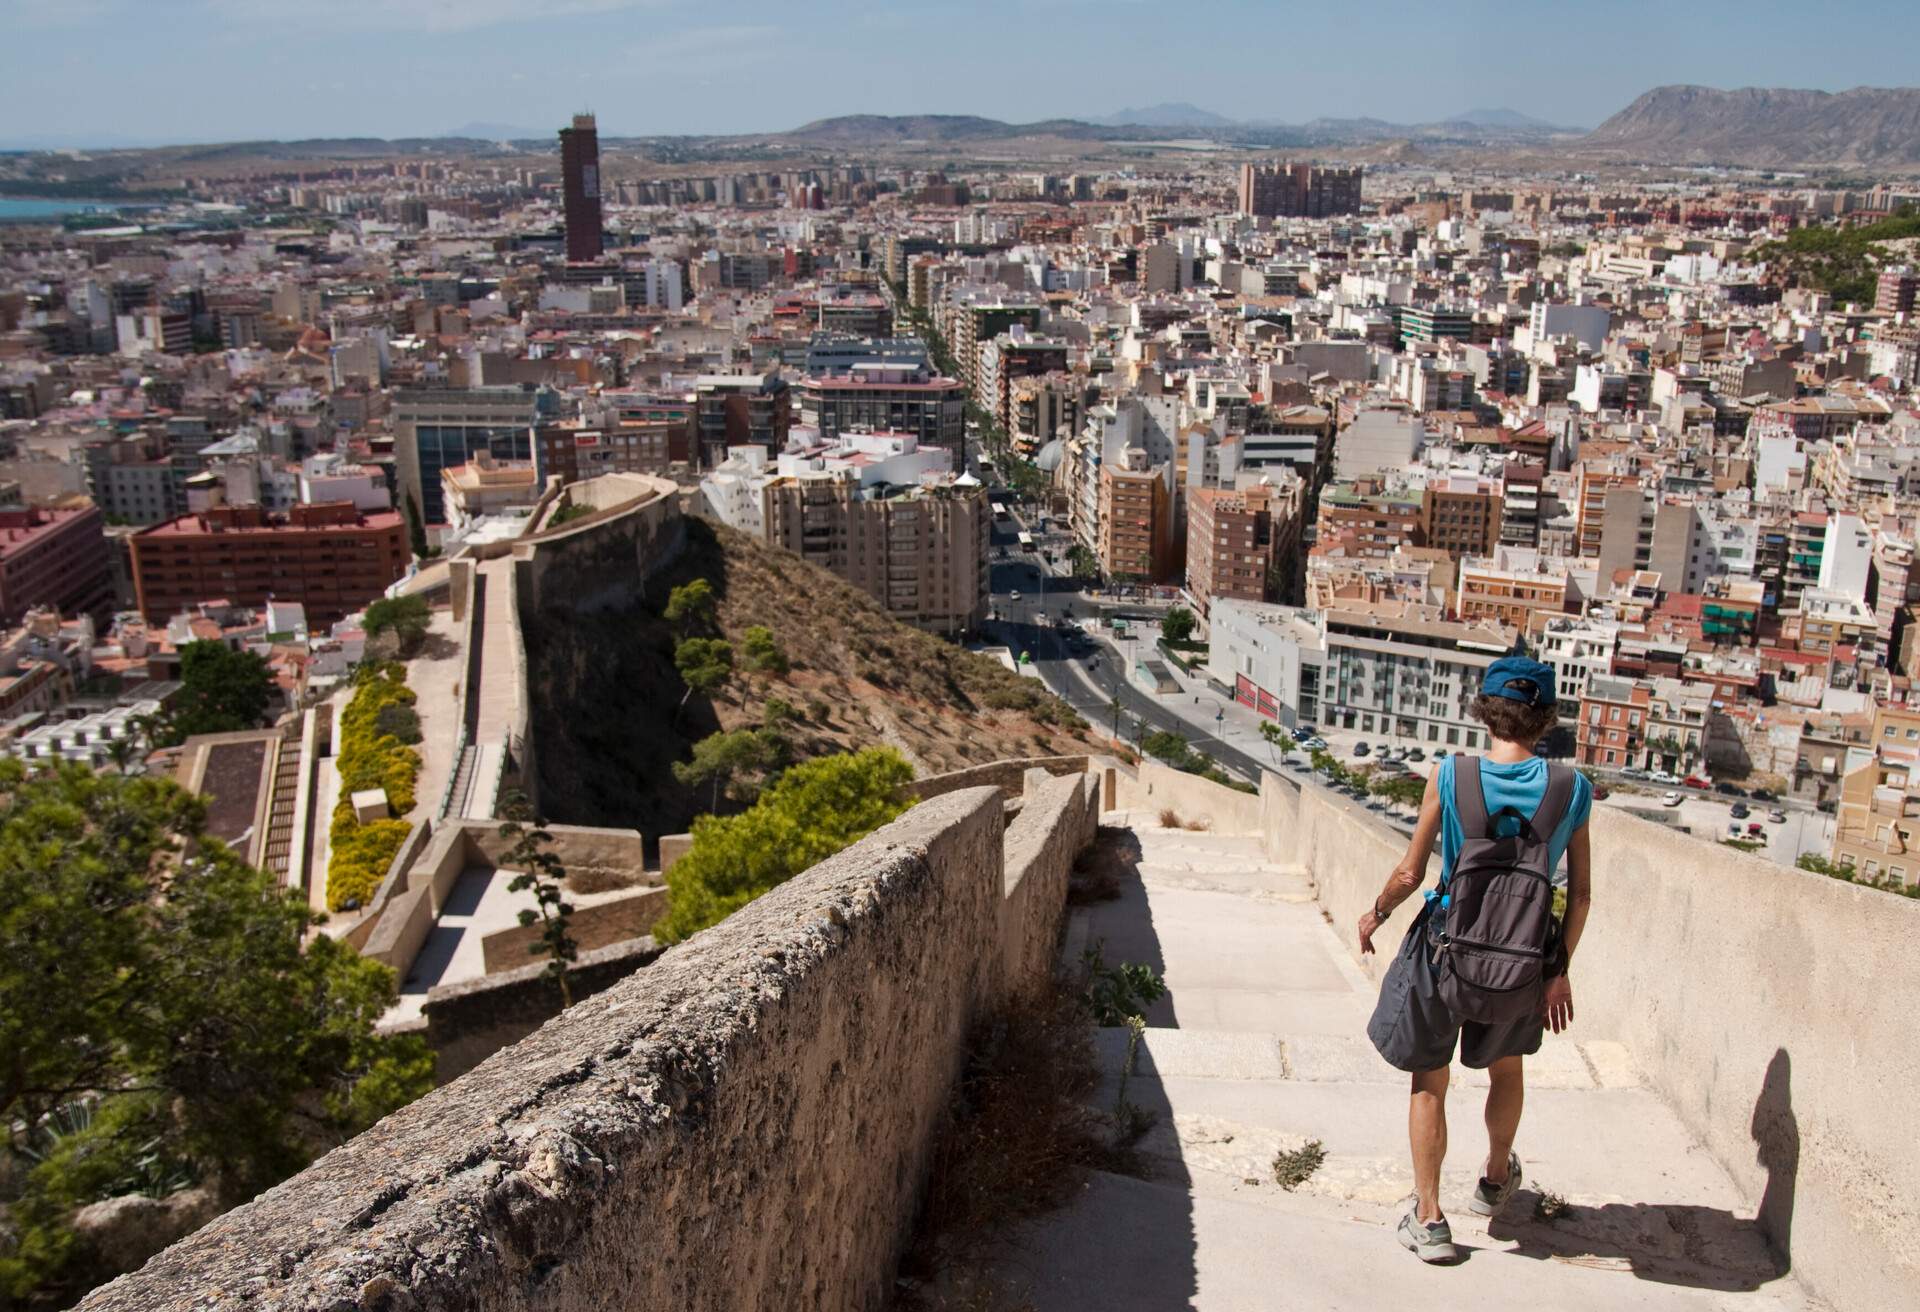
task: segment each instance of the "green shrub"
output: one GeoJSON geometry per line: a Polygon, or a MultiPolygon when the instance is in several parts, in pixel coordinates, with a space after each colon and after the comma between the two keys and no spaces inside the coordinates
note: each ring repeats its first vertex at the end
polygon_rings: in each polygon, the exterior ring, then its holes
{"type": "Polygon", "coordinates": [[[742,648],[748,668],[758,672],[784,676],[790,668],[789,658],[777,642],[771,629],[763,625],[752,625],[745,630],[742,640],[742,648]]]}
{"type": "Polygon", "coordinates": [[[668,871],[669,909],[652,933],[659,942],[673,944],[719,921],[743,905],[898,816],[910,803],[899,794],[914,775],[909,764],[892,748],[870,748],[859,752],[818,758],[790,768],[746,812],[730,817],[701,816],[693,824],[691,849],[668,871]]]}

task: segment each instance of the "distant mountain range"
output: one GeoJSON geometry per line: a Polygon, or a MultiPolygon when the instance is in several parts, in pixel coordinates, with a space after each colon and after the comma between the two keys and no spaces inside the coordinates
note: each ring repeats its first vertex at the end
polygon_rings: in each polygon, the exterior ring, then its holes
{"type": "Polygon", "coordinates": [[[1274,120],[1236,121],[1189,104],[1177,102],[1133,109],[1094,119],[1052,119],[1017,124],[973,115],[850,115],[818,120],[772,138],[789,144],[842,147],[976,141],[1036,137],[1072,140],[1161,140],[1198,136],[1239,145],[1285,147],[1356,145],[1405,139],[1467,145],[1535,140],[1574,133],[1509,110],[1479,110],[1442,122],[1409,125],[1374,119],[1318,119],[1299,125],[1274,120]]]}
{"type": "Polygon", "coordinates": [[[1664,162],[1722,162],[1761,166],[1827,165],[1920,166],[1920,88],[1856,88],[1838,93],[1780,88],[1743,88],[1729,91],[1694,85],[1670,85],[1653,89],[1601,124],[1580,143],[1583,149],[1664,162]]]}
{"type": "MultiPolygon", "coordinates": [[[[1437,124],[1399,125],[1376,119],[1315,119],[1306,127],[1332,131],[1351,130],[1369,139],[1379,136],[1433,135],[1438,128],[1456,132],[1462,125],[1524,133],[1556,133],[1572,131],[1510,109],[1474,109],[1437,124]]],[[[1284,120],[1267,117],[1239,121],[1184,102],[1169,102],[1148,107],[1124,109],[1116,113],[1086,120],[1097,126],[1115,126],[1219,129],[1242,128],[1269,129],[1289,127],[1284,120]]]]}
{"type": "MultiPolygon", "coordinates": [[[[746,158],[762,148],[847,150],[933,147],[1037,138],[1092,142],[1149,142],[1202,138],[1249,151],[1365,149],[1376,160],[1455,158],[1476,153],[1656,164],[1717,163],[1776,168],[1798,167],[1920,169],[1920,87],[1829,92],[1772,88],[1717,89],[1677,84],[1652,89],[1590,132],[1553,125],[1511,108],[1476,108],[1437,122],[1404,124],[1373,118],[1319,118],[1303,123],[1233,119],[1185,102],[1160,103],[1089,119],[1059,118],[1017,124],[975,115],[852,115],[821,119],[783,133],[625,137],[607,131],[606,142],[644,143],[659,160],[746,158]]],[[[554,150],[554,132],[498,122],[473,122],[435,138],[366,138],[210,143],[150,149],[155,160],[190,163],[237,158],[358,158],[397,154],[442,155],[496,150],[539,152],[554,150]]],[[[97,162],[60,164],[64,172],[104,176],[126,166],[104,157],[97,162]]],[[[41,138],[0,145],[0,149],[41,150],[82,145],[79,139],[41,138]]],[[[149,142],[86,140],[94,152],[138,151],[149,142]]]]}
{"type": "Polygon", "coordinates": [[[1237,126],[1235,120],[1184,102],[1168,102],[1142,108],[1130,108],[1089,120],[1097,126],[1195,127],[1211,128],[1237,126]]]}

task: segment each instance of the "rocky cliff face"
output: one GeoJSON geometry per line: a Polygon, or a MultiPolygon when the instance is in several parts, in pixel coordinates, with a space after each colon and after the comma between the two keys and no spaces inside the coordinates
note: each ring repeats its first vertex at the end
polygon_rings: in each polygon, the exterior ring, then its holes
{"type": "Polygon", "coordinates": [[[1653,160],[1739,163],[1758,166],[1824,165],[1920,166],[1920,88],[1857,88],[1840,93],[1778,88],[1744,88],[1728,91],[1701,86],[1677,85],[1655,88],[1600,125],[1580,145],[1587,150],[1653,160]]]}

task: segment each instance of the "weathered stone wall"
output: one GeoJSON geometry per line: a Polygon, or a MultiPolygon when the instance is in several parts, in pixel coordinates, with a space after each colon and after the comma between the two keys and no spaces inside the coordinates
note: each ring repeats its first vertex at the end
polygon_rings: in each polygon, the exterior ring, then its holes
{"type": "Polygon", "coordinates": [[[924,799],[967,788],[989,785],[999,787],[1009,796],[1021,796],[1027,770],[1038,768],[1054,775],[1079,775],[1089,768],[1089,757],[1082,755],[1010,759],[985,764],[914,780],[903,791],[914,797],[924,799]]]}
{"type": "Polygon", "coordinates": [[[1261,831],[1261,807],[1259,798],[1147,759],[1140,760],[1136,773],[1116,772],[1116,797],[1119,808],[1153,811],[1172,809],[1184,820],[1207,820],[1215,831],[1230,834],[1254,834],[1261,831]]]}
{"type": "MultiPolygon", "coordinates": [[[[569,917],[569,935],[582,953],[646,936],[667,909],[668,890],[662,886],[636,888],[603,901],[577,904],[569,917]]],[[[542,928],[538,923],[531,925],[517,925],[486,935],[482,941],[484,968],[488,975],[520,968],[531,959],[530,946],[541,937],[542,928]]]]}
{"type": "Polygon", "coordinates": [[[594,515],[515,541],[513,549],[520,614],[552,606],[589,610],[630,603],[653,572],[675,557],[684,540],[676,487],[671,481],[636,475],[609,475],[568,486],[565,497],[596,508],[594,515]]]}
{"type": "Polygon", "coordinates": [[[1000,950],[1003,976],[1009,992],[1027,989],[1045,979],[1054,961],[1065,915],[1068,878],[1075,858],[1092,840],[1098,823],[1098,777],[1082,773],[1062,776],[1043,775],[1027,788],[1022,809],[1006,828],[1004,891],[1000,950]]]}
{"type": "Polygon", "coordinates": [[[939,796],[763,897],[441,1088],[82,1302],[90,1312],[230,1308],[592,1312],[596,1309],[875,1309],[886,1306],[934,1136],[960,1066],[969,1020],[1002,991],[1002,802],[996,788],[939,796]]]}
{"type": "MultiPolygon", "coordinates": [[[[1834,1308],[1912,1307],[1920,1285],[1920,1142],[1900,1126],[1900,1112],[1920,1085],[1920,1049],[1913,1042],[1913,997],[1920,996],[1920,903],[1782,866],[1668,830],[1609,807],[1596,808],[1591,827],[1594,906],[1572,967],[1578,1036],[1624,1042],[1650,1085],[1667,1100],[1748,1195],[1760,1200],[1760,1219],[1801,1280],[1834,1308]]],[[[1378,977],[1403,931],[1410,907],[1387,930],[1390,943],[1371,958],[1358,958],[1354,931],[1407,841],[1376,817],[1324,788],[1303,789],[1269,773],[1261,793],[1268,855],[1280,862],[1299,863],[1315,878],[1318,899],[1357,958],[1378,977]]]]}
{"type": "MultiPolygon", "coordinates": [[[[494,1054],[522,1040],[561,1012],[561,995],[541,960],[477,979],[432,989],[423,1008],[424,1028],[421,1034],[435,1054],[436,1083],[447,1084],[494,1054]]],[[[665,949],[643,935],[582,953],[569,973],[569,986],[577,1001],[601,992],[657,959],[665,949]]]]}

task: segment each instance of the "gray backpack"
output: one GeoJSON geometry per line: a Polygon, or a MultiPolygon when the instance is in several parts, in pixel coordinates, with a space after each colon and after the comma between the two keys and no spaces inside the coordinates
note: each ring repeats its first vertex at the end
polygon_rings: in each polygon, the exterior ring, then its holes
{"type": "Polygon", "coordinates": [[[1454,797],[1463,843],[1443,890],[1436,959],[1439,996],[1458,1020],[1486,1023],[1508,1022],[1541,1012],[1549,956],[1556,948],[1557,924],[1552,913],[1551,838],[1572,805],[1576,775],[1568,766],[1549,765],[1546,793],[1531,817],[1506,807],[1497,815],[1488,815],[1477,757],[1454,761],[1454,797]]]}

